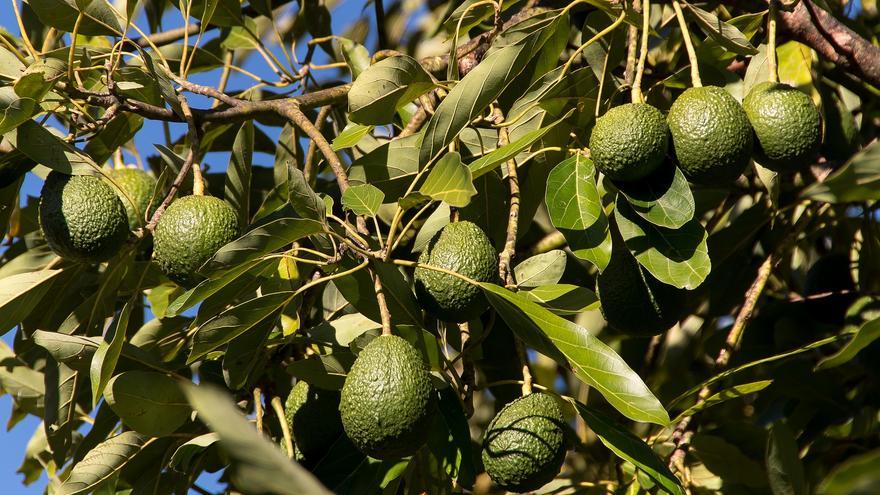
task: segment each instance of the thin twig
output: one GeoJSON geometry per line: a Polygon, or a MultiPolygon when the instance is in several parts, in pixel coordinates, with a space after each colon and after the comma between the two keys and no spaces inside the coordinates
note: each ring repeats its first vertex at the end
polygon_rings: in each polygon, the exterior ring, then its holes
{"type": "MultiPolygon", "coordinates": [[[[499,256],[498,266],[500,279],[508,285],[513,285],[514,283],[511,267],[511,263],[515,254],[519,217],[520,189],[518,179],[516,159],[511,159],[506,162],[507,172],[507,179],[509,190],[509,209],[505,245],[499,256]]],[[[509,143],[509,135],[506,127],[500,127],[499,132],[498,147],[500,148],[509,143]]],[[[497,105],[494,110],[495,124],[503,122],[505,116],[497,105]]]]}
{"type": "Polygon", "coordinates": [[[693,87],[701,87],[702,83],[700,77],[698,61],[691,37],[688,27],[678,0],[672,0],[672,5],[681,30],[688,57],[690,64],[691,78],[693,87]]]}
{"type": "Polygon", "coordinates": [[[278,419],[282,432],[288,457],[292,459],[294,456],[294,446],[291,431],[286,419],[285,411],[280,398],[278,396],[274,396],[271,400],[271,405],[278,419]]]}
{"type": "Polygon", "coordinates": [[[260,387],[256,387],[253,391],[256,427],[261,434],[263,431],[263,416],[262,393],[260,387]]]}
{"type": "MultiPolygon", "coordinates": [[[[303,174],[306,181],[310,184],[312,184],[313,175],[314,159],[316,144],[315,140],[310,140],[304,160],[303,169],[303,174]]],[[[324,124],[332,109],[332,105],[326,105],[321,107],[314,122],[314,126],[319,132],[322,131],[324,124]]]]}
{"type": "Polygon", "coordinates": [[[466,417],[470,418],[474,414],[473,395],[474,389],[476,388],[475,377],[475,370],[473,361],[467,354],[470,348],[471,334],[468,322],[458,324],[460,335],[461,345],[462,365],[461,381],[463,386],[463,401],[466,417]]]}
{"type": "Polygon", "coordinates": [[[387,32],[385,24],[385,15],[383,1],[381,0],[373,0],[374,2],[379,49],[387,49],[389,46],[387,32]]]}
{"type": "Polygon", "coordinates": [[[390,313],[388,308],[383,285],[379,276],[375,269],[370,269],[373,280],[377,303],[379,308],[382,326],[382,335],[392,335],[392,325],[390,313]]]}

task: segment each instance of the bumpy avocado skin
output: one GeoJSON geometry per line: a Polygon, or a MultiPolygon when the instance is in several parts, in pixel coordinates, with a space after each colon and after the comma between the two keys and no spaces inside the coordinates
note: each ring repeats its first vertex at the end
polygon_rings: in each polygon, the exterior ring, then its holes
{"type": "Polygon", "coordinates": [[[236,214],[230,205],[221,199],[210,196],[186,196],[173,202],[160,218],[154,233],[154,257],[160,268],[170,279],[185,287],[195,286],[203,278],[196,272],[219,248],[238,237],[240,231],[236,214]]]}
{"type": "Polygon", "coordinates": [[[339,411],[340,395],[338,391],[325,390],[311,385],[303,381],[299,381],[291,390],[285,403],[285,418],[294,441],[297,461],[311,465],[325,455],[330,448],[343,434],[343,428],[339,411]]]}
{"type": "Polygon", "coordinates": [[[757,138],[756,157],[761,164],[775,171],[794,171],[809,165],[821,146],[821,120],[818,110],[808,95],[787,84],[775,83],[767,81],[754,86],[744,100],[743,105],[757,138]]]}
{"type": "MultiPolygon", "coordinates": [[[[488,237],[478,226],[468,221],[461,221],[446,225],[431,241],[419,258],[420,263],[428,264],[456,272],[479,282],[494,282],[497,277],[497,254],[488,237]]],[[[488,307],[488,302],[480,289],[456,277],[429,269],[417,268],[415,272],[415,287],[418,300],[426,310],[440,320],[452,322],[464,322],[480,316],[488,307]]]]}
{"type": "Polygon", "coordinates": [[[482,459],[486,471],[495,484],[506,490],[521,493],[537,490],[557,476],[564,461],[566,452],[565,423],[561,408],[552,396],[538,392],[522,397],[505,406],[494,418],[487,429],[483,440],[482,459]]]}
{"type": "Polygon", "coordinates": [[[753,132],[747,116],[741,105],[725,89],[715,86],[688,88],[676,100],[670,109],[667,120],[672,137],[674,153],[685,176],[693,183],[712,185],[724,185],[735,181],[743,172],[749,163],[753,147],[753,132]]]}
{"type": "Polygon", "coordinates": [[[123,205],[111,187],[104,183],[100,178],[92,176],[71,176],[52,171],[47,178],[42,190],[39,210],[40,224],[45,238],[51,249],[61,257],[79,262],[99,262],[107,260],[115,255],[125,243],[129,235],[128,224],[123,205]]]}
{"type": "Polygon", "coordinates": [[[379,459],[391,459],[405,457],[413,454],[426,442],[429,428],[436,412],[436,394],[421,356],[416,349],[400,336],[377,336],[360,353],[347,376],[341,392],[341,399],[339,408],[345,433],[358,449],[368,456],[379,459]]]}
{"type": "Polygon", "coordinates": [[[633,181],[647,177],[662,164],[668,150],[669,132],[665,117],[660,111],[651,105],[640,103],[630,103],[613,108],[597,120],[590,138],[590,154],[597,168],[612,180],[633,181]]]}
{"type": "Polygon", "coordinates": [[[617,247],[621,242],[615,242],[610,263],[596,279],[596,292],[600,302],[600,308],[605,318],[611,326],[628,335],[640,336],[655,335],[665,331],[677,322],[684,308],[685,295],[683,291],[658,281],[648,272],[640,268],[638,262],[625,247],[617,247]]]}
{"type": "Polygon", "coordinates": [[[124,190],[128,197],[124,196],[121,191],[116,191],[124,205],[130,229],[134,230],[144,226],[147,210],[151,206],[150,204],[157,181],[153,176],[142,170],[134,168],[118,168],[108,172],[109,177],[118,186],[124,190]]]}

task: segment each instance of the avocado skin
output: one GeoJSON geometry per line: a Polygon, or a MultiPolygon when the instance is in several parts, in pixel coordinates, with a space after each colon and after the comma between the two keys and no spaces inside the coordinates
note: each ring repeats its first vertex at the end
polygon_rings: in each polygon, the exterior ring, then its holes
{"type": "Polygon", "coordinates": [[[71,176],[52,171],[47,178],[42,189],[39,211],[40,224],[45,238],[51,249],[62,258],[82,262],[99,262],[108,260],[120,250],[129,237],[128,224],[123,206],[113,189],[97,177],[83,175],[71,176]]]}
{"type": "Polygon", "coordinates": [[[809,96],[793,87],[782,83],[773,83],[768,81],[755,85],[749,92],[744,101],[743,105],[753,128],[757,139],[755,154],[760,164],[778,172],[799,170],[808,165],[816,155],[821,145],[821,120],[818,110],[809,96]]]}
{"type": "Polygon", "coordinates": [[[561,408],[555,399],[548,394],[537,392],[516,399],[503,408],[490,423],[483,438],[482,460],[486,471],[496,485],[506,490],[521,493],[539,489],[558,475],[566,455],[565,423],[561,408]]]}
{"type": "MultiPolygon", "coordinates": [[[[497,254],[488,237],[478,226],[467,220],[449,224],[436,234],[419,257],[419,262],[454,271],[479,282],[491,282],[497,280],[497,254]]],[[[427,311],[440,320],[460,323],[479,317],[488,307],[488,302],[481,289],[454,276],[423,268],[415,268],[415,289],[418,300],[427,311]]]]}
{"type": "Polygon", "coordinates": [[[313,464],[325,455],[344,432],[339,411],[340,392],[321,389],[301,380],[291,390],[285,403],[285,417],[294,441],[296,458],[300,463],[313,464]]]}
{"type": "Polygon", "coordinates": [[[173,201],[161,217],[154,232],[154,257],[161,270],[173,281],[185,287],[192,287],[204,278],[196,272],[200,267],[214,255],[219,248],[238,237],[240,232],[236,213],[228,203],[221,199],[210,196],[187,196],[173,201]]]}
{"type": "Polygon", "coordinates": [[[597,119],[590,138],[590,154],[597,168],[612,180],[633,181],[647,177],[662,164],[668,150],[669,130],[665,118],[661,112],[653,106],[642,103],[628,103],[611,109],[605,114],[597,119]]]}
{"type": "Polygon", "coordinates": [[[436,394],[421,356],[417,350],[401,337],[390,335],[376,337],[359,354],[346,378],[341,394],[339,410],[345,432],[354,445],[363,453],[376,459],[394,459],[412,455],[426,442],[430,425],[436,412],[436,394]]]}
{"type": "Polygon", "coordinates": [[[150,204],[157,181],[153,176],[142,170],[134,168],[111,169],[108,173],[109,178],[127,193],[128,198],[123,195],[121,191],[116,191],[125,208],[130,230],[134,230],[144,226],[147,210],[151,206],[150,204]],[[133,206],[129,200],[135,202],[133,206]]]}
{"type": "Polygon", "coordinates": [[[724,89],[716,86],[706,86],[686,89],[671,106],[667,119],[673,143],[673,150],[682,171],[691,183],[711,185],[723,185],[733,182],[742,174],[749,163],[753,147],[753,132],[747,116],[740,103],[724,89]]]}
{"type": "Polygon", "coordinates": [[[622,238],[619,242],[615,242],[610,261],[605,270],[598,275],[596,282],[596,293],[600,301],[601,312],[610,325],[628,335],[641,336],[655,335],[664,332],[677,322],[684,309],[685,292],[661,282],[639,266],[638,262],[625,247],[616,247],[623,243],[622,238]]]}

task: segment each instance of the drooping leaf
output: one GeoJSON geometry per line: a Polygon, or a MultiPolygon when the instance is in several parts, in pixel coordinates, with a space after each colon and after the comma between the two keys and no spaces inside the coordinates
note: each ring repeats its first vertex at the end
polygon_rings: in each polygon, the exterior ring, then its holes
{"type": "Polygon", "coordinates": [[[303,172],[294,166],[289,171],[290,176],[289,181],[289,202],[294,209],[300,216],[304,218],[323,222],[325,218],[325,204],[309,185],[304,176],[303,172]]]}
{"type": "Polygon", "coordinates": [[[181,445],[176,449],[169,462],[169,466],[181,472],[187,472],[196,456],[219,441],[219,435],[216,433],[205,433],[190,440],[181,445]]]}
{"type": "Polygon", "coordinates": [[[260,272],[271,264],[274,260],[262,260],[258,259],[238,264],[229,269],[204,280],[196,286],[184,292],[171,301],[167,307],[163,316],[168,317],[177,316],[213,295],[245,275],[248,271],[252,273],[260,272]]]}
{"type": "Polygon", "coordinates": [[[362,72],[366,70],[370,65],[370,56],[369,52],[362,44],[347,38],[337,36],[335,39],[340,49],[343,58],[349,67],[352,75],[352,80],[356,80],[362,72]]]}
{"type": "Polygon", "coordinates": [[[665,228],[676,229],[683,226],[694,217],[695,203],[690,187],[683,173],[676,167],[662,167],[659,171],[646,180],[618,185],[618,189],[635,212],[650,223],[665,228]]]}
{"type": "Polygon", "coordinates": [[[323,232],[323,224],[314,220],[299,218],[280,218],[253,229],[242,236],[219,249],[210,260],[205,263],[202,270],[208,272],[224,269],[228,269],[254,260],[264,255],[268,254],[305,237],[323,232]]]}
{"type": "Polygon", "coordinates": [[[536,332],[544,336],[561,352],[577,377],[601,393],[609,403],[630,419],[664,425],[669,423],[668,414],[661,404],[636,373],[608,346],[579,325],[564,319],[526,298],[493,284],[481,283],[482,288],[493,306],[511,329],[530,345],[536,332]]]}
{"type": "Polygon", "coordinates": [[[342,195],[341,200],[343,207],[351,211],[356,215],[360,215],[375,216],[383,202],[385,196],[383,192],[371,184],[350,186],[342,195]]]}
{"type": "Polygon", "coordinates": [[[418,192],[435,200],[447,202],[450,206],[461,207],[466,206],[477,192],[473,185],[472,173],[468,167],[462,163],[460,156],[456,151],[445,155],[435,163],[418,192]]]}
{"type": "Polygon", "coordinates": [[[713,39],[727,49],[740,55],[752,55],[757,53],[757,49],[753,46],[742,32],[734,26],[721,20],[712,13],[699,8],[687,2],[683,2],[683,5],[696,21],[699,26],[713,39]]]}
{"type": "Polygon", "coordinates": [[[518,292],[523,296],[537,303],[558,315],[575,315],[591,309],[598,309],[598,298],[592,290],[571,284],[552,284],[544,285],[518,292]]]}
{"type": "Polygon", "coordinates": [[[99,402],[108,383],[115,369],[125,341],[125,336],[135,301],[131,299],[124,307],[109,329],[107,336],[111,341],[102,340],[92,359],[90,367],[90,374],[93,408],[99,402]]]}
{"type": "Polygon", "coordinates": [[[710,396],[705,400],[698,403],[679,414],[677,418],[673,421],[675,423],[681,421],[684,417],[692,416],[697,413],[720,403],[750,394],[759,392],[772,384],[772,380],[763,380],[744,384],[736,385],[720,391],[710,396]]]}
{"type": "Polygon", "coordinates": [[[254,126],[252,121],[244,121],[236,135],[226,175],[224,197],[237,213],[239,224],[243,226],[250,224],[250,199],[254,144],[254,126]]]}
{"type": "Polygon", "coordinates": [[[125,425],[144,435],[159,437],[172,433],[185,423],[190,417],[191,409],[177,381],[161,373],[145,371],[127,371],[113,377],[107,384],[105,395],[106,400],[111,409],[120,417],[125,425]]]}
{"type": "Polygon", "coordinates": [[[706,242],[707,234],[698,220],[693,219],[678,229],[667,229],[653,225],[637,215],[627,203],[618,201],[615,218],[626,245],[642,266],[660,281],[678,288],[693,289],[701,285],[710,272],[711,266],[706,242]]]}
{"type": "Polygon", "coordinates": [[[403,195],[412,180],[419,171],[418,157],[420,135],[412,135],[393,140],[378,147],[354,161],[349,171],[349,181],[352,186],[364,184],[370,184],[380,189],[389,201],[396,201],[403,195]]]}
{"type": "Polygon", "coordinates": [[[774,495],[803,495],[807,494],[804,469],[799,456],[799,450],[794,434],[786,423],[781,421],[774,424],[771,428],[768,437],[766,455],[766,466],[771,489],[774,495]]]}
{"type": "Polygon", "coordinates": [[[548,176],[545,199],[551,222],[565,237],[575,256],[595,264],[600,271],[604,269],[610,260],[611,252],[611,240],[608,219],[604,212],[595,180],[594,166],[591,160],[578,153],[555,166],[548,176]]]}
{"type": "Polygon", "coordinates": [[[4,393],[10,395],[17,405],[26,411],[35,414],[43,414],[45,392],[45,382],[43,373],[37,371],[27,366],[27,364],[17,357],[12,349],[4,342],[0,340],[0,389],[4,393]]]}
{"type": "Polygon", "coordinates": [[[67,457],[72,441],[72,433],[74,429],[74,420],[76,416],[76,402],[83,380],[80,373],[64,364],[49,361],[44,372],[46,391],[44,425],[47,441],[52,450],[54,458],[57,464],[61,465],[67,457]]]}
{"type": "Polygon", "coordinates": [[[6,134],[28,120],[34,115],[38,100],[28,96],[21,96],[16,93],[13,88],[8,86],[0,88],[0,134],[6,134]]]}
{"type": "Polygon", "coordinates": [[[880,489],[880,478],[877,474],[877,468],[880,463],[880,449],[875,449],[859,455],[853,456],[834,468],[822,481],[819,485],[817,491],[818,495],[867,495],[875,493],[880,489]]]}
{"type": "Polygon", "coordinates": [[[576,401],[571,401],[588,426],[599,438],[602,443],[621,458],[635,465],[671,494],[684,495],[685,491],[678,480],[669,469],[665,463],[645,442],[626,430],[617,425],[604,415],[576,401]]]}
{"type": "Polygon", "coordinates": [[[14,147],[35,162],[65,174],[87,174],[94,173],[99,168],[89,156],[56,136],[47,129],[36,122],[31,120],[27,120],[19,125],[14,131],[7,132],[4,136],[14,147]]]}
{"type": "Polygon", "coordinates": [[[86,7],[81,9],[75,0],[28,0],[28,4],[43,23],[64,32],[72,32],[78,15],[82,14],[82,20],[78,31],[80,35],[99,36],[122,36],[121,20],[106,0],[91,0],[86,7]]]}
{"type": "Polygon", "coordinates": [[[42,270],[38,271],[21,273],[4,278],[0,284],[0,333],[5,333],[30,314],[48,292],[56,278],[63,273],[63,270],[42,270]]]}
{"type": "Polygon", "coordinates": [[[348,94],[349,111],[351,120],[360,124],[381,125],[391,123],[398,108],[411,101],[433,88],[434,84],[430,76],[414,58],[404,55],[399,55],[386,58],[365,69],[355,80],[348,94]]]}
{"type": "Polygon", "coordinates": [[[515,279],[519,287],[535,287],[543,285],[553,284],[558,283],[564,272],[566,264],[566,255],[564,251],[560,250],[552,250],[548,252],[540,254],[527,259],[517,265],[514,269],[515,279]]]}
{"type": "Polygon", "coordinates": [[[851,360],[861,351],[880,338],[880,318],[865,322],[854,334],[849,342],[842,348],[830,356],[823,358],[815,367],[815,371],[825,370],[839,366],[851,360]]]}
{"type": "Polygon", "coordinates": [[[94,492],[126,466],[137,454],[145,449],[154,440],[133,431],[126,431],[99,444],[86,454],[84,458],[74,466],[68,477],[61,485],[59,491],[60,495],[81,495],[94,492]]]}
{"type": "Polygon", "coordinates": [[[196,386],[188,383],[183,389],[191,405],[198,413],[200,420],[219,436],[221,445],[233,461],[232,479],[236,486],[245,493],[274,493],[280,495],[297,495],[305,493],[318,495],[331,494],[311,474],[294,461],[289,459],[267,439],[257,432],[227,395],[218,389],[207,385],[196,386]]]}

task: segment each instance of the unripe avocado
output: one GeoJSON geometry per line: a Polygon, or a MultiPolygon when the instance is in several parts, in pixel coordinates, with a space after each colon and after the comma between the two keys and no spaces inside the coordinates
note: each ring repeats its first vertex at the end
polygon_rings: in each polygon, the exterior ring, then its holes
{"type": "Polygon", "coordinates": [[[633,181],[646,177],[659,167],[664,159],[668,149],[669,132],[666,120],[661,112],[653,106],[642,103],[630,103],[613,108],[597,119],[590,138],[590,154],[597,168],[612,180],[633,181]]]}
{"type": "Polygon", "coordinates": [[[418,351],[401,337],[389,335],[376,337],[359,354],[347,376],[341,392],[340,412],[344,429],[348,437],[361,452],[373,458],[388,459],[405,457],[413,454],[426,442],[429,428],[436,412],[436,395],[424,363],[418,351]]]}
{"type": "Polygon", "coordinates": [[[108,171],[108,176],[114,183],[124,191],[127,197],[120,191],[116,191],[125,208],[130,229],[134,230],[144,226],[146,222],[147,213],[157,181],[153,176],[142,170],[135,168],[119,168],[108,171]]]}
{"type": "Polygon", "coordinates": [[[562,411],[556,400],[548,394],[537,392],[519,398],[504,407],[490,422],[483,439],[482,459],[486,472],[497,485],[506,490],[521,493],[537,490],[557,476],[564,461],[566,452],[565,423],[562,411]]]}
{"type": "MultiPolygon", "coordinates": [[[[449,224],[436,234],[419,257],[419,262],[455,272],[479,282],[491,282],[497,278],[497,255],[491,242],[484,232],[476,225],[468,221],[462,221],[449,224]]],[[[423,307],[438,319],[451,322],[463,322],[476,318],[488,308],[488,302],[480,288],[451,275],[424,268],[416,268],[415,273],[415,284],[416,294],[423,307]]]]}
{"type": "Polygon", "coordinates": [[[172,280],[185,287],[195,286],[202,278],[197,271],[219,248],[238,237],[240,232],[236,213],[228,203],[221,199],[210,196],[186,196],[173,202],[161,216],[154,232],[154,256],[161,270],[172,280]]]}
{"type": "Polygon", "coordinates": [[[808,95],[787,84],[775,83],[767,81],[754,86],[744,100],[743,106],[757,137],[756,155],[759,162],[766,167],[776,171],[793,171],[808,166],[817,153],[821,144],[821,124],[818,110],[808,95]]]}
{"type": "Polygon", "coordinates": [[[665,331],[677,322],[684,308],[684,291],[660,282],[649,273],[641,268],[638,262],[623,244],[623,240],[615,240],[611,258],[605,270],[598,275],[596,282],[596,293],[599,299],[601,312],[611,326],[629,335],[655,335],[665,331]]]}
{"type": "Polygon", "coordinates": [[[297,460],[308,464],[316,461],[323,457],[344,432],[339,411],[340,395],[339,391],[324,390],[309,384],[304,381],[299,381],[291,390],[285,403],[285,417],[294,441],[297,460]]]}
{"type": "Polygon", "coordinates": [[[671,106],[667,119],[673,143],[673,149],[682,171],[690,182],[701,184],[723,185],[734,181],[742,174],[749,162],[753,147],[753,132],[747,116],[740,103],[724,89],[716,86],[690,88],[683,92],[671,106]]]}
{"type": "Polygon", "coordinates": [[[129,235],[128,224],[123,205],[112,188],[98,177],[82,175],[71,176],[52,171],[47,178],[42,190],[39,211],[40,224],[45,238],[51,249],[60,256],[67,259],[84,262],[99,262],[107,260],[115,255],[125,243],[129,235]]]}

